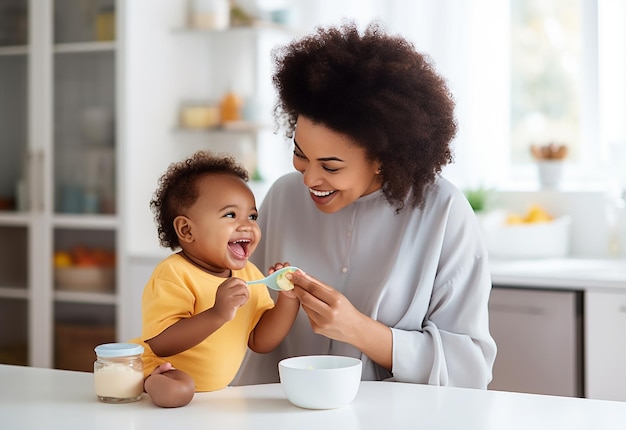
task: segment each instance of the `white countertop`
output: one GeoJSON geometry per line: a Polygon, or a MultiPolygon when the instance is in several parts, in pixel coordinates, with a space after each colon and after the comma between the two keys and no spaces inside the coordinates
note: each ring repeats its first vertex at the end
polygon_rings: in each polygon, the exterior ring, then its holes
{"type": "Polygon", "coordinates": [[[563,259],[511,260],[491,260],[490,265],[492,276],[492,283],[497,286],[513,286],[537,288],[548,288],[603,292],[622,292],[626,294],[626,259],[586,259],[568,258],[563,259]]]}
{"type": "Polygon", "coordinates": [[[93,375],[89,373],[0,365],[0,428],[13,430],[26,429],[102,429],[110,430],[173,429],[269,429],[327,430],[376,429],[478,429],[483,430],[540,429],[622,429],[626,420],[626,402],[618,402],[455,388],[388,382],[362,382],[356,399],[349,405],[339,409],[317,411],[301,409],[290,404],[286,398],[280,384],[234,387],[208,393],[198,393],[189,405],[175,409],[162,409],[154,406],[146,395],[138,402],[126,404],[106,404],[98,401],[93,390],[93,375]]]}

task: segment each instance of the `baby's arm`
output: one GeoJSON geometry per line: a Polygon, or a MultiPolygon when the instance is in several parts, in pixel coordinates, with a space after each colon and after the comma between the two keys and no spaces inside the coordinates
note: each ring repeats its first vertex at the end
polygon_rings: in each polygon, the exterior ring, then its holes
{"type": "Polygon", "coordinates": [[[227,278],[218,288],[214,306],[188,318],[181,319],[163,331],[158,335],[146,341],[155,354],[162,357],[168,357],[185,351],[197,345],[217,330],[225,323],[233,319],[239,307],[246,303],[249,297],[249,289],[243,280],[236,278],[227,278]]]}
{"type": "MultiPolygon", "coordinates": [[[[275,306],[265,312],[250,335],[248,345],[252,350],[258,353],[266,353],[271,351],[278,346],[288,333],[297,315],[300,305],[300,303],[294,291],[281,291],[278,296],[275,306]]],[[[285,275],[289,280],[291,277],[291,273],[285,275]]]]}

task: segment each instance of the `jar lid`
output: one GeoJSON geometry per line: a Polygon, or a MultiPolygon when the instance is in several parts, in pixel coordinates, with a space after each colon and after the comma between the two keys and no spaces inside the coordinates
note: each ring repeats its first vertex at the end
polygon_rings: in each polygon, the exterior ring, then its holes
{"type": "Polygon", "coordinates": [[[109,343],[105,344],[102,344],[95,347],[95,351],[97,356],[102,357],[121,357],[142,354],[144,350],[144,347],[140,345],[132,343],[109,343]]]}

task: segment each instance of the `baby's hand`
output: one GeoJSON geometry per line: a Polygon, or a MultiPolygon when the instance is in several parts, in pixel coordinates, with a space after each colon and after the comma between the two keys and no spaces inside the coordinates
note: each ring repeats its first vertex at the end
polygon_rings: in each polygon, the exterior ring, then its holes
{"type": "Polygon", "coordinates": [[[166,362],[161,364],[155,368],[151,374],[152,375],[161,374],[171,370],[175,369],[170,362],[166,362]]]}
{"type": "Polygon", "coordinates": [[[290,263],[288,262],[279,262],[275,264],[268,269],[268,275],[269,275],[282,268],[290,266],[290,263]]]}
{"type": "Polygon", "coordinates": [[[249,290],[245,282],[238,278],[228,278],[218,287],[214,304],[213,309],[224,321],[231,321],[235,316],[238,308],[246,303],[249,297],[249,290]]]}

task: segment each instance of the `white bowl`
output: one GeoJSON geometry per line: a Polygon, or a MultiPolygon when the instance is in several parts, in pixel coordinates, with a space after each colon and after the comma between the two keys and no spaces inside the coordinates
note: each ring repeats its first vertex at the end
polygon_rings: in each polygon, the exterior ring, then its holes
{"type": "Polygon", "coordinates": [[[72,267],[61,267],[55,268],[54,275],[57,288],[62,290],[83,291],[92,291],[105,292],[114,290],[114,282],[115,272],[113,267],[90,267],[74,266],[72,267]]]}
{"type": "Polygon", "coordinates": [[[360,359],[351,357],[324,355],[290,357],[279,362],[279,369],[280,381],[290,402],[296,406],[308,409],[334,409],[349,404],[355,397],[359,389],[362,369],[362,363],[360,359]]]}
{"type": "Polygon", "coordinates": [[[570,231],[571,219],[567,215],[556,218],[549,222],[506,225],[506,211],[495,211],[482,218],[482,228],[490,257],[505,259],[522,258],[528,259],[547,258],[560,258],[565,257],[569,254],[570,240],[570,231]]]}

